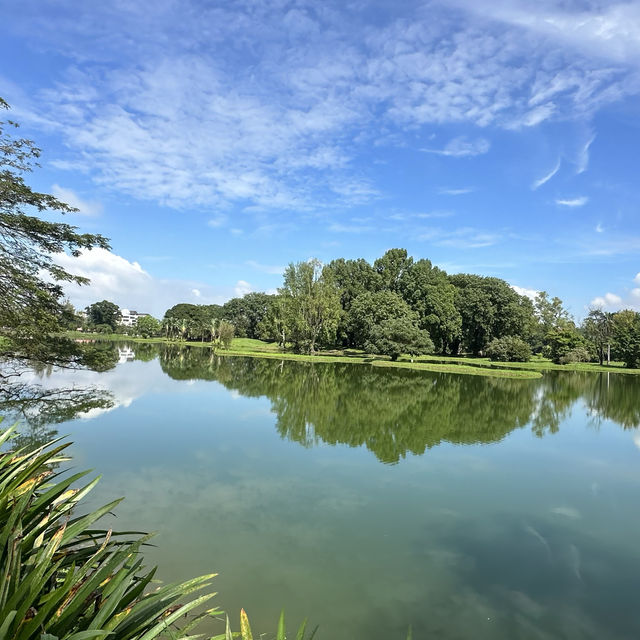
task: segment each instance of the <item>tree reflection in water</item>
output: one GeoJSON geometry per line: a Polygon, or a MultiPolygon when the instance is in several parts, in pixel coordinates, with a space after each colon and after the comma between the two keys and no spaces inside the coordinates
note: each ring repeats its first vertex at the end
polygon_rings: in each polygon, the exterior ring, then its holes
{"type": "Polygon", "coordinates": [[[270,399],[280,435],[308,447],[320,442],[368,447],[382,462],[393,463],[410,453],[418,455],[443,442],[458,444],[477,444],[497,442],[514,430],[529,425],[537,437],[556,432],[577,401],[582,399],[588,407],[595,427],[604,419],[612,420],[626,429],[640,425],[639,382],[635,376],[578,372],[549,372],[537,380],[507,379],[372,367],[363,365],[311,363],[268,359],[220,356],[209,350],[175,345],[159,349],[162,370],[172,378],[214,380],[245,396],[265,396],[270,399]]]}

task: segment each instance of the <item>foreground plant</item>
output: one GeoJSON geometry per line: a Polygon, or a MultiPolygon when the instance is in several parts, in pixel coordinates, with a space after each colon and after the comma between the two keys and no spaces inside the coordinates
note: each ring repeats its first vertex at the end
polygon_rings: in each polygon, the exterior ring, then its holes
{"type": "MultiPolygon", "coordinates": [[[[79,489],[72,488],[89,472],[81,472],[63,479],[56,469],[59,464],[70,460],[63,453],[70,443],[61,443],[59,439],[39,447],[0,452],[0,640],[88,640],[107,637],[114,640],[151,640],[164,636],[176,640],[184,638],[200,638],[203,634],[188,636],[203,620],[224,613],[217,609],[200,610],[215,593],[196,594],[210,586],[210,580],[217,574],[208,574],[185,582],[159,586],[153,581],[156,569],[145,570],[140,549],[153,536],[132,532],[117,533],[93,528],[97,520],[111,511],[122,500],[116,500],[87,515],[75,516],[74,509],[99,481],[98,477],[79,489]]],[[[243,609],[240,620],[242,640],[253,640],[248,618],[243,609]]],[[[0,449],[6,446],[15,430],[11,428],[0,432],[0,449]]],[[[276,640],[286,640],[284,614],[280,615],[276,640]]],[[[210,640],[229,640],[239,634],[231,633],[228,618],[226,632],[210,640]]],[[[296,640],[304,640],[306,620],[297,632],[296,640]]]]}

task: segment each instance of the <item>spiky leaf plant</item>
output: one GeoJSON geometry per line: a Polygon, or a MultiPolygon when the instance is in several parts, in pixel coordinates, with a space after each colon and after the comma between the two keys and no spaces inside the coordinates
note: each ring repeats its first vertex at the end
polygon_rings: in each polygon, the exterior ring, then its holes
{"type": "Polygon", "coordinates": [[[67,460],[63,451],[70,445],[57,440],[33,450],[5,451],[12,429],[0,432],[0,537],[0,638],[15,640],[88,640],[107,637],[111,640],[151,640],[158,637],[183,638],[205,617],[223,613],[213,609],[202,612],[202,606],[214,593],[197,594],[208,587],[215,574],[205,575],[185,582],[158,586],[153,581],[155,569],[145,570],[140,549],[151,537],[134,532],[117,533],[94,528],[95,522],[121,502],[116,500],[88,514],[78,515],[75,508],[83,497],[96,485],[98,478],[76,488],[87,472],[64,477],[55,469],[57,463],[67,460]]]}

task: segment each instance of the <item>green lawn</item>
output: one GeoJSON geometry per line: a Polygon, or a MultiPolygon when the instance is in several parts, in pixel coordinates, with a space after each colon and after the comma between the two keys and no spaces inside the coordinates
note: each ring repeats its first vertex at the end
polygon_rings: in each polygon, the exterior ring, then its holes
{"type": "MultiPolygon", "coordinates": [[[[324,351],[312,356],[287,352],[281,352],[276,344],[250,338],[233,338],[230,350],[220,350],[221,355],[237,356],[267,357],[310,362],[338,362],[413,369],[494,377],[515,378],[539,378],[542,372],[552,370],[565,371],[605,372],[640,375],[640,369],[629,369],[619,362],[612,362],[610,366],[601,366],[596,363],[578,363],[566,365],[559,365],[536,355],[528,362],[493,362],[486,358],[467,356],[442,356],[434,355],[422,356],[411,359],[407,356],[401,357],[396,363],[383,356],[374,356],[357,349],[324,351]]],[[[65,334],[72,338],[123,341],[138,343],[166,343],[165,338],[135,338],[117,334],[93,334],[78,332],[69,332],[65,334]]],[[[184,344],[194,347],[212,347],[209,342],[182,342],[174,339],[170,344],[184,344]]]]}

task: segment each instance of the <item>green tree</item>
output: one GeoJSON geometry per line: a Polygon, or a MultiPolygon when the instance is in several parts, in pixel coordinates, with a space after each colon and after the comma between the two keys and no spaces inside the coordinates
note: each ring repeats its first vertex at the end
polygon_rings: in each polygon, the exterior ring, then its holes
{"type": "MultiPolygon", "coordinates": [[[[51,195],[34,191],[25,181],[25,176],[39,165],[40,149],[30,140],[13,136],[18,126],[12,120],[0,121],[0,333],[8,342],[4,352],[9,357],[63,364],[90,364],[90,353],[82,346],[55,334],[64,329],[64,304],[62,283],[86,284],[89,280],[69,272],[55,262],[55,256],[65,252],[75,256],[94,247],[109,249],[107,239],[100,235],[78,233],[77,228],[68,224],[43,220],[33,213],[45,212],[63,214],[74,212],[73,208],[51,195]]],[[[0,98],[0,109],[8,109],[7,103],[0,98]]]]}
{"type": "Polygon", "coordinates": [[[259,331],[258,327],[267,314],[274,296],[260,292],[251,292],[240,298],[234,298],[225,303],[222,307],[221,312],[221,317],[234,325],[236,330],[236,336],[241,337],[245,337],[254,339],[259,338],[259,331]]]}
{"type": "Polygon", "coordinates": [[[333,261],[326,267],[331,273],[334,281],[340,292],[340,300],[343,311],[349,311],[352,303],[360,294],[367,292],[375,292],[380,290],[382,286],[382,277],[367,261],[361,258],[356,260],[346,260],[342,258],[333,261]]]}
{"type": "Polygon", "coordinates": [[[382,288],[397,292],[399,289],[401,280],[405,271],[411,267],[413,260],[407,253],[406,249],[395,248],[387,251],[382,257],[377,259],[374,263],[374,269],[380,276],[382,288]]]}
{"type": "Polygon", "coordinates": [[[610,364],[611,346],[611,341],[613,336],[614,322],[614,315],[597,308],[592,308],[582,324],[582,329],[585,335],[594,345],[598,354],[599,363],[602,367],[604,361],[605,351],[607,358],[607,364],[610,364]]]}
{"type": "Polygon", "coordinates": [[[505,336],[501,338],[494,338],[487,347],[486,352],[487,356],[493,361],[518,362],[526,362],[530,360],[531,354],[531,349],[528,343],[520,338],[512,336],[505,336]]]}
{"type": "Polygon", "coordinates": [[[613,338],[616,357],[620,359],[630,368],[636,368],[640,366],[640,314],[631,310],[623,310],[615,314],[613,320],[613,338]]]}
{"type": "Polygon", "coordinates": [[[280,348],[284,351],[289,337],[289,329],[288,306],[284,296],[277,295],[273,296],[266,314],[261,321],[257,328],[258,338],[265,340],[277,342],[280,348]]]}
{"type": "Polygon", "coordinates": [[[148,338],[155,337],[161,334],[162,326],[160,321],[149,315],[138,318],[135,328],[137,334],[143,337],[148,338]]]}
{"type": "Polygon", "coordinates": [[[373,293],[369,292],[362,293],[353,302],[347,316],[347,326],[351,344],[356,347],[361,348],[370,340],[374,328],[386,320],[407,318],[410,324],[417,326],[418,322],[418,316],[398,294],[388,290],[382,290],[373,293]]]}
{"type": "Polygon", "coordinates": [[[229,322],[222,320],[219,324],[217,330],[217,337],[221,345],[224,349],[228,350],[231,345],[233,339],[235,334],[235,329],[234,325],[229,322]]]}
{"type": "Polygon", "coordinates": [[[297,350],[303,350],[313,355],[319,342],[333,344],[340,313],[339,293],[329,271],[316,258],[308,261],[289,265],[285,271],[283,287],[279,291],[283,298],[286,308],[286,323],[291,340],[297,350]]]}
{"type": "Polygon", "coordinates": [[[109,325],[114,332],[119,323],[122,316],[120,309],[115,303],[105,300],[94,303],[85,308],[90,324],[97,326],[98,325],[109,325]]]}
{"type": "Polygon", "coordinates": [[[553,362],[559,364],[566,364],[577,361],[583,361],[588,358],[587,344],[584,337],[580,334],[572,323],[568,323],[563,326],[549,331],[546,336],[549,355],[553,362]]]}
{"type": "Polygon", "coordinates": [[[399,283],[399,289],[405,301],[418,313],[420,328],[428,331],[437,351],[445,353],[447,349],[461,333],[462,325],[462,318],[455,304],[456,298],[456,288],[449,280],[445,272],[433,266],[429,260],[418,260],[402,273],[399,283]]]}
{"type": "Polygon", "coordinates": [[[529,300],[515,292],[507,282],[501,279],[467,274],[450,275],[451,282],[457,287],[456,305],[462,320],[461,332],[463,348],[476,355],[484,349],[492,339],[507,336],[516,336],[527,339],[530,335],[534,321],[533,308],[529,300]]]}
{"type": "Polygon", "coordinates": [[[408,317],[387,319],[373,327],[369,339],[364,346],[366,352],[387,355],[395,362],[402,353],[414,356],[433,353],[434,346],[427,332],[418,328],[408,317]]]}

